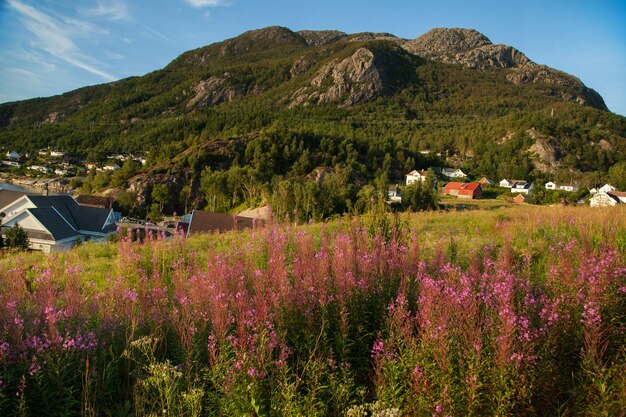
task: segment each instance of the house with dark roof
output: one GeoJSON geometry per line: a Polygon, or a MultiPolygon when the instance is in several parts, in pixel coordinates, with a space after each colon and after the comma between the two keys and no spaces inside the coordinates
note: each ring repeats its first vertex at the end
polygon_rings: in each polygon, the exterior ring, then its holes
{"type": "Polygon", "coordinates": [[[102,208],[109,209],[113,208],[113,198],[107,197],[96,196],[94,195],[80,194],[74,197],[76,201],[79,205],[84,206],[102,208]]]}
{"type": "Polygon", "coordinates": [[[608,192],[600,191],[594,194],[590,200],[590,207],[606,207],[615,206],[623,203],[621,199],[613,192],[608,192]]]}
{"type": "Polygon", "coordinates": [[[519,181],[514,183],[513,183],[511,187],[511,193],[515,193],[532,194],[532,190],[534,189],[534,183],[530,183],[525,181],[519,181]]]}
{"type": "Polygon", "coordinates": [[[23,191],[4,189],[0,188],[0,208],[4,207],[12,203],[18,199],[25,195],[36,194],[34,193],[30,193],[23,191]]]}
{"type": "Polygon", "coordinates": [[[193,210],[187,231],[187,236],[198,233],[219,232],[218,233],[235,230],[242,230],[252,228],[258,225],[263,225],[264,221],[263,220],[221,213],[215,213],[198,210],[193,210]]]}
{"type": "Polygon", "coordinates": [[[110,234],[116,230],[114,210],[83,206],[79,205],[72,197],[65,195],[53,196],[31,195],[24,195],[1,207],[0,206],[1,228],[11,227],[17,224],[24,228],[30,240],[30,248],[47,252],[70,249],[79,237],[83,241],[92,240],[106,240],[110,234]]]}

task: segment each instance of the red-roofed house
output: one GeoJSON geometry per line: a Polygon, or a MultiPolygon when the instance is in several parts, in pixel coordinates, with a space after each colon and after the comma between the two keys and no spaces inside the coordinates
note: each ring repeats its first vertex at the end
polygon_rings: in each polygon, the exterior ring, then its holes
{"type": "Polygon", "coordinates": [[[529,197],[526,196],[526,195],[519,193],[513,200],[515,203],[520,204],[526,203],[529,197]]]}
{"type": "Polygon", "coordinates": [[[472,183],[450,182],[445,186],[444,190],[444,194],[448,195],[457,196],[458,198],[477,199],[482,196],[482,189],[480,183],[472,183]]]}

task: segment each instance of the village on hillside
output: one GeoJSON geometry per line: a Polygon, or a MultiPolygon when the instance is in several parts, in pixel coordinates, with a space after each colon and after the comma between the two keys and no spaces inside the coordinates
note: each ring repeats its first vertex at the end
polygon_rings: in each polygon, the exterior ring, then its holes
{"type": "MultiPolygon", "coordinates": [[[[0,164],[0,170],[10,175],[47,181],[42,195],[32,192],[0,189],[0,224],[3,234],[10,228],[19,225],[27,234],[30,249],[51,252],[68,249],[85,241],[103,241],[111,238],[120,228],[131,229],[138,228],[171,236],[176,233],[188,234],[207,232],[220,232],[250,228],[263,224],[272,215],[268,206],[234,215],[200,210],[194,210],[181,216],[161,216],[157,218],[137,219],[122,216],[114,198],[86,194],[70,195],[48,195],[48,185],[53,184],[51,189],[74,194],[86,175],[100,173],[114,173],[130,162],[138,167],[147,164],[147,157],[116,153],[108,155],[98,163],[55,149],[40,149],[35,156],[8,150],[0,164]]],[[[412,188],[428,189],[439,208],[461,207],[467,204],[457,205],[453,201],[481,200],[520,204],[588,204],[593,207],[607,207],[626,203],[626,193],[609,184],[585,190],[579,184],[550,181],[540,184],[524,179],[504,178],[497,182],[485,176],[470,175],[459,168],[434,166],[426,169],[415,169],[405,174],[405,183],[388,186],[387,203],[395,210],[412,209],[403,200],[403,195],[412,188]]],[[[16,183],[28,186],[33,184],[27,179],[16,183]]]]}

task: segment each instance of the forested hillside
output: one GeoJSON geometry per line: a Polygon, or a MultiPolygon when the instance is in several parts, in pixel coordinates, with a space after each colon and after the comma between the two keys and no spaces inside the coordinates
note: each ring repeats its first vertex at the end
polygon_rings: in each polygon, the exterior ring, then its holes
{"type": "MultiPolygon", "coordinates": [[[[212,209],[226,211],[243,204],[288,200],[295,203],[283,211],[298,210],[304,216],[322,217],[356,207],[369,199],[375,189],[400,181],[408,170],[438,165],[462,166],[476,176],[553,179],[591,185],[626,172],[626,118],[608,112],[601,97],[574,77],[530,61],[521,52],[504,45],[494,45],[477,31],[439,28],[411,41],[388,34],[366,33],[349,35],[334,31],[292,31],[285,28],[273,27],[244,33],[238,37],[185,53],[161,70],[109,84],[83,88],[60,96],[0,105],[0,146],[26,152],[51,147],[103,161],[107,154],[148,152],[148,165],[131,178],[115,182],[121,192],[134,193],[131,206],[149,207],[151,187],[157,182],[169,183],[173,194],[166,204],[168,210],[182,210],[183,200],[197,207],[206,207],[211,193],[212,209]]],[[[112,185],[108,178],[86,179],[91,192],[112,185]]]]}

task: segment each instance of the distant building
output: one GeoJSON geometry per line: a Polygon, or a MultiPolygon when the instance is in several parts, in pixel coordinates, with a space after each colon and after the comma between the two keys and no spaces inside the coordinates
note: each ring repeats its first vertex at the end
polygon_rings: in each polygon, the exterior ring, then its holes
{"type": "MultiPolygon", "coordinates": [[[[2,228],[12,227],[17,224],[24,228],[29,238],[31,249],[40,250],[48,252],[70,249],[78,239],[85,240],[106,240],[109,234],[116,230],[115,215],[112,209],[104,209],[80,206],[71,196],[56,196],[24,195],[4,205],[0,210],[5,215],[2,219],[2,228]]],[[[10,201],[15,196],[8,196],[10,201]]]]}
{"type": "Polygon", "coordinates": [[[527,195],[519,193],[513,200],[514,202],[518,204],[524,204],[529,198],[527,195]]]}
{"type": "Polygon", "coordinates": [[[395,186],[390,186],[388,189],[388,202],[395,203],[400,203],[402,200],[401,195],[401,191],[398,185],[393,185],[395,186]]]}
{"type": "Polygon", "coordinates": [[[406,174],[406,185],[410,185],[419,181],[423,182],[427,180],[428,171],[424,170],[414,170],[406,174]]]}
{"type": "Polygon", "coordinates": [[[495,184],[494,181],[486,177],[482,177],[478,182],[480,184],[484,186],[491,186],[495,184]]]}
{"type": "Polygon", "coordinates": [[[547,190],[557,190],[561,191],[574,192],[578,191],[579,187],[578,185],[574,184],[559,184],[552,182],[548,182],[544,185],[547,190]]]}
{"type": "Polygon", "coordinates": [[[612,193],[608,193],[603,191],[600,191],[594,194],[590,200],[590,207],[606,207],[615,206],[622,203],[619,197],[612,193]]]}
{"type": "Polygon", "coordinates": [[[609,184],[605,184],[605,185],[601,187],[598,191],[599,192],[610,192],[617,191],[616,187],[613,186],[609,184]]]}
{"type": "Polygon", "coordinates": [[[6,157],[13,160],[19,160],[22,156],[18,153],[14,151],[12,151],[6,153],[6,157]]]}
{"type": "Polygon", "coordinates": [[[241,230],[253,228],[257,225],[263,225],[264,221],[262,220],[226,214],[220,213],[214,213],[198,210],[193,210],[189,224],[187,235],[199,233],[218,232],[223,232],[235,230],[241,230]]]}
{"type": "Polygon", "coordinates": [[[626,192],[616,191],[612,191],[614,192],[608,193],[618,198],[622,203],[626,203],[626,192]]]}
{"type": "Polygon", "coordinates": [[[32,165],[28,167],[28,169],[44,173],[50,173],[52,172],[52,168],[46,166],[36,165],[32,165]]]}
{"type": "Polygon", "coordinates": [[[499,184],[500,187],[506,188],[510,188],[514,185],[513,184],[520,182],[527,182],[524,180],[516,180],[502,179],[499,184]]]}
{"type": "Polygon", "coordinates": [[[461,169],[447,168],[440,168],[440,174],[446,177],[451,178],[462,178],[466,177],[466,175],[461,169]]]}
{"type": "Polygon", "coordinates": [[[82,206],[101,208],[110,209],[113,207],[113,203],[114,199],[109,197],[104,197],[84,194],[80,194],[74,197],[74,198],[77,203],[82,206]]]}
{"type": "Polygon", "coordinates": [[[15,161],[10,161],[4,160],[0,162],[2,165],[18,168],[22,167],[21,166],[21,164],[19,162],[15,161]]]}
{"type": "Polygon", "coordinates": [[[59,150],[55,150],[50,152],[50,156],[55,157],[61,157],[65,156],[65,152],[59,150]]]}
{"type": "Polygon", "coordinates": [[[518,193],[531,194],[535,184],[523,181],[521,182],[515,182],[511,187],[511,192],[514,193],[518,193]]]}
{"type": "Polygon", "coordinates": [[[121,169],[121,168],[119,165],[115,164],[105,164],[102,169],[106,171],[115,171],[121,169]]]}
{"type": "Polygon", "coordinates": [[[458,198],[477,199],[481,198],[482,194],[482,189],[480,183],[473,183],[449,182],[444,189],[444,194],[453,196],[457,196],[458,198]]]}

